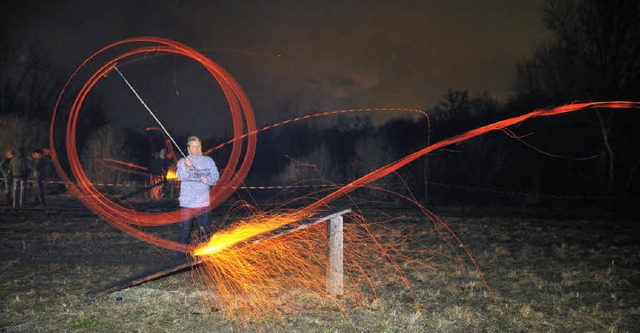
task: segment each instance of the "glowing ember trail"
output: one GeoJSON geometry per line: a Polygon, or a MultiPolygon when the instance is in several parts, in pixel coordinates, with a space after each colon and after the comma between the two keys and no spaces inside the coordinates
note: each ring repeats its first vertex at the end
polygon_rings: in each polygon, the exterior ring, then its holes
{"type": "MultiPolygon", "coordinates": [[[[412,109],[362,109],[331,111],[297,118],[257,129],[252,109],[243,91],[228,73],[198,52],[180,43],[155,37],[140,37],[117,42],[102,49],[87,59],[70,77],[58,99],[50,128],[50,147],[52,159],[58,173],[74,195],[103,219],[117,228],[139,239],[168,249],[187,252],[204,261],[196,276],[205,286],[215,291],[217,299],[204,299],[203,302],[222,303],[233,313],[256,317],[294,303],[282,300],[299,289],[310,291],[326,298],[325,279],[327,260],[327,231],[323,226],[317,225],[247,246],[239,247],[235,245],[329,209],[335,200],[390,174],[421,157],[434,151],[492,131],[504,131],[510,133],[509,127],[531,118],[552,116],[587,109],[629,109],[640,108],[640,102],[621,101],[580,103],[533,111],[519,116],[495,122],[437,142],[382,167],[354,180],[345,186],[315,193],[319,198],[305,207],[292,211],[254,212],[248,217],[213,235],[207,243],[196,247],[189,247],[145,233],[139,227],[164,225],[180,222],[180,211],[161,213],[138,212],[115,203],[96,189],[83,170],[76,145],[76,127],[83,102],[90,90],[110,73],[117,62],[134,56],[155,53],[181,55],[197,61],[215,78],[225,94],[233,120],[233,139],[213,149],[219,148],[226,144],[232,144],[231,155],[218,183],[211,189],[211,207],[214,208],[227,199],[244,180],[253,161],[258,132],[296,121],[346,112],[397,111],[419,112],[429,118],[424,111],[412,109]],[[59,110],[63,95],[81,69],[106,54],[131,45],[139,46],[107,58],[81,87],[66,118],[59,110]],[[59,137],[55,132],[59,121],[67,121],[64,139],[69,175],[58,158],[57,148],[59,137]]],[[[347,296],[356,301],[377,297],[377,289],[383,285],[395,285],[411,290],[408,274],[413,270],[439,269],[436,262],[445,260],[457,262],[464,268],[459,248],[472,261],[483,280],[484,278],[471,254],[446,224],[414,199],[402,197],[417,206],[435,226],[421,237],[433,237],[434,243],[413,244],[411,233],[403,234],[399,225],[390,226],[388,221],[373,224],[357,213],[348,214],[352,222],[344,225],[344,254],[345,274],[350,280],[347,296]],[[446,243],[445,248],[415,250],[421,246],[446,243]]],[[[344,303],[333,300],[344,311],[344,303]]],[[[416,301],[415,305],[419,313],[421,306],[416,301]]]]}
{"type": "Polygon", "coordinates": [[[102,158],[102,164],[112,169],[127,173],[141,175],[146,176],[148,173],[148,168],[131,163],[123,161],[113,159],[109,158],[102,158]]]}
{"type": "Polygon", "coordinates": [[[202,256],[214,254],[229,247],[256,236],[262,234],[269,232],[291,223],[298,221],[292,216],[282,216],[278,217],[271,217],[260,223],[242,223],[230,230],[224,230],[213,235],[206,245],[198,248],[193,252],[193,256],[202,256]]]}

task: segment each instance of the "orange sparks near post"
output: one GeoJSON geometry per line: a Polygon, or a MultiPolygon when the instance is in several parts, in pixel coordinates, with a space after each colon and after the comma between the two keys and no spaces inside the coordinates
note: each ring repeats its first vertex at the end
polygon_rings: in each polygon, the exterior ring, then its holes
{"type": "MultiPolygon", "coordinates": [[[[341,272],[343,265],[342,248],[334,245],[342,243],[342,233],[326,233],[331,227],[320,228],[320,223],[327,221],[335,226],[350,209],[343,209],[325,213],[321,218],[304,220],[285,224],[273,231],[269,231],[245,241],[220,247],[212,242],[203,245],[196,250],[194,257],[203,263],[198,268],[198,275],[205,286],[217,295],[217,307],[222,303],[226,308],[235,309],[241,317],[254,317],[275,312],[278,295],[284,295],[301,288],[321,293],[331,300],[342,296],[344,290],[341,272]],[[330,244],[334,244],[333,251],[329,250],[330,244]]],[[[269,229],[286,221],[299,214],[295,212],[288,216],[265,217],[247,220],[244,224],[266,224],[265,229],[269,229]]],[[[228,233],[244,234],[246,230],[241,224],[228,233]]],[[[234,238],[228,235],[227,239],[234,238]]]]}
{"type": "MultiPolygon", "coordinates": [[[[290,222],[276,229],[266,228],[251,228],[250,232],[255,237],[247,237],[247,230],[241,227],[229,232],[218,240],[223,238],[227,240],[223,245],[208,243],[198,248],[194,253],[194,261],[182,263],[156,271],[145,273],[116,283],[93,294],[94,297],[98,297],[160,278],[204,263],[207,257],[217,255],[231,249],[240,249],[305,229],[328,220],[328,229],[339,229],[339,232],[330,232],[328,240],[330,244],[329,259],[329,267],[327,273],[327,292],[333,296],[343,295],[343,281],[342,269],[343,265],[342,244],[342,227],[343,215],[351,212],[351,208],[328,212],[320,216],[299,221],[290,222]],[[233,240],[242,239],[242,242],[233,240]]],[[[266,225],[273,226],[272,222],[266,225]]]]}
{"type": "MultiPolygon", "coordinates": [[[[247,223],[241,224],[235,228],[212,235],[208,242],[200,246],[192,253],[194,257],[204,257],[213,255],[226,249],[234,246],[238,246],[242,247],[276,237],[282,236],[311,226],[328,220],[332,221],[337,218],[342,219],[343,215],[351,212],[351,209],[343,209],[327,212],[319,217],[302,219],[295,213],[288,215],[269,217],[264,221],[260,223],[247,223]]],[[[340,238],[342,237],[342,233],[340,233],[340,238]]]]}

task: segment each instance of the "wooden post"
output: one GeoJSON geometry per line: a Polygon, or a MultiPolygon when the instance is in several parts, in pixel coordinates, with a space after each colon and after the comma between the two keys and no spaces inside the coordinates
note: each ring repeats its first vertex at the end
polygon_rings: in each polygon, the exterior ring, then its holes
{"type": "Polygon", "coordinates": [[[333,218],[328,222],[327,226],[329,242],[329,251],[328,255],[329,259],[329,265],[327,277],[327,290],[330,295],[336,297],[342,296],[344,293],[344,285],[343,280],[344,276],[343,265],[343,219],[342,214],[333,218]]]}

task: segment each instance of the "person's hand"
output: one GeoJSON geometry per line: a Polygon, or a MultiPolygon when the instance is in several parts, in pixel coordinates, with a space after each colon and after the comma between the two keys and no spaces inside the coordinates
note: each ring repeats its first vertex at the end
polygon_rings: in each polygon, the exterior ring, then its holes
{"type": "Polygon", "coordinates": [[[207,185],[208,183],[208,179],[204,176],[200,176],[200,179],[203,184],[207,185]]]}
{"type": "Polygon", "coordinates": [[[193,168],[194,166],[192,161],[188,158],[186,158],[184,163],[186,164],[184,165],[190,168],[193,168]]]}

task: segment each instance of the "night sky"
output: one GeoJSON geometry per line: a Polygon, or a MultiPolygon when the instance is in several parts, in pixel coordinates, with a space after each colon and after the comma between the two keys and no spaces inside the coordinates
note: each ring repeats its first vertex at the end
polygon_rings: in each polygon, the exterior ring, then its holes
{"type": "MultiPolygon", "coordinates": [[[[399,107],[430,108],[449,89],[469,90],[472,95],[488,92],[492,97],[505,98],[511,92],[517,62],[529,56],[537,45],[549,38],[542,21],[544,0],[517,1],[507,0],[479,1],[463,0],[375,1],[309,1],[291,0],[269,1],[194,1],[172,0],[141,1],[123,0],[101,1],[73,0],[69,1],[23,1],[16,3],[3,2],[2,9],[16,35],[24,34],[25,52],[41,52],[61,74],[68,75],[87,57],[102,47],[119,40],[139,36],[159,36],[179,41],[200,51],[220,64],[236,78],[249,97],[259,126],[300,114],[339,109],[370,107],[399,107]]],[[[230,126],[230,120],[213,81],[197,67],[185,59],[170,56],[133,62],[121,68],[149,105],[175,131],[181,133],[188,127],[191,133],[206,136],[208,131],[230,126]]],[[[110,116],[135,126],[153,125],[153,121],[119,78],[111,76],[95,89],[95,94],[103,97],[110,116]]]]}

